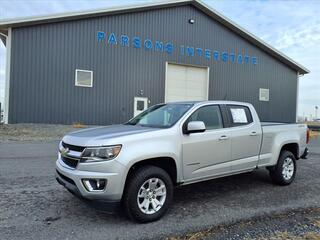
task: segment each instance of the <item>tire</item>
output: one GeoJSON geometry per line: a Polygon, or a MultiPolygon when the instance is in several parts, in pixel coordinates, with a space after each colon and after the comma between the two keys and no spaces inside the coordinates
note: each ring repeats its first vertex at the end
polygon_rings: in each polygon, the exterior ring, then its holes
{"type": "Polygon", "coordinates": [[[277,165],[269,169],[270,176],[273,182],[279,185],[283,186],[288,185],[292,183],[295,177],[297,168],[295,155],[289,151],[282,151],[280,154],[277,164],[277,165]]]}
{"type": "Polygon", "coordinates": [[[172,201],[173,193],[173,184],[171,179],[168,173],[162,169],[154,166],[149,165],[147,166],[143,166],[137,169],[129,176],[127,180],[127,184],[125,188],[123,200],[123,205],[128,216],[131,220],[142,223],[155,221],[161,218],[165,214],[169,207],[172,201]],[[158,191],[149,191],[153,189],[158,191]]]}

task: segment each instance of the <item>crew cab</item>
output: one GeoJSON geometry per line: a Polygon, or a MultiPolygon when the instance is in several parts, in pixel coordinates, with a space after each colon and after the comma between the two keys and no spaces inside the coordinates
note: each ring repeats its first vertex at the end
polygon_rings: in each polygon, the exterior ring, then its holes
{"type": "Polygon", "coordinates": [[[204,101],[200,102],[182,102],[159,104],[153,106],[127,122],[123,124],[86,129],[67,134],[60,143],[58,157],[56,164],[56,177],[57,181],[75,195],[108,211],[113,211],[117,208],[123,208],[130,218],[139,222],[146,222],[158,220],[168,209],[172,200],[174,187],[231,175],[252,171],[259,168],[267,168],[274,183],[281,185],[288,185],[294,180],[297,169],[296,160],[307,155],[308,131],[306,124],[261,123],[253,106],[248,103],[225,101],[204,101]]]}

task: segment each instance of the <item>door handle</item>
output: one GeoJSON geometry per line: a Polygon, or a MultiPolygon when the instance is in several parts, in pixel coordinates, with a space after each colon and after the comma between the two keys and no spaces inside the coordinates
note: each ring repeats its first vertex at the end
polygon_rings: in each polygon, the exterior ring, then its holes
{"type": "Polygon", "coordinates": [[[250,136],[256,136],[257,134],[258,133],[254,131],[250,133],[250,136]]]}
{"type": "Polygon", "coordinates": [[[219,140],[227,140],[229,137],[225,135],[221,135],[223,136],[220,136],[219,140]]]}

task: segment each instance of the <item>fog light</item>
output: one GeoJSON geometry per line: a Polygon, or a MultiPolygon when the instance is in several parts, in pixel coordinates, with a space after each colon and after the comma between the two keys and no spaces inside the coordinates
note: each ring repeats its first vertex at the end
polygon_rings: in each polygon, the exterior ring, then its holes
{"type": "Polygon", "coordinates": [[[104,191],[106,186],[106,182],[108,182],[104,179],[83,179],[82,181],[84,186],[89,192],[100,191],[104,191]]]}

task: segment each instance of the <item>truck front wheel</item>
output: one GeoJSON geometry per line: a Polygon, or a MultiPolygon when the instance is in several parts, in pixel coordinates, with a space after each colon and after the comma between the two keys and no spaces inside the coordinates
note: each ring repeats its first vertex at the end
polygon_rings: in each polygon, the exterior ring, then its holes
{"type": "Polygon", "coordinates": [[[294,180],[296,173],[296,161],[295,157],[292,152],[286,151],[282,151],[280,154],[277,165],[269,169],[270,174],[271,178],[276,184],[281,185],[288,185],[294,180]]]}
{"type": "Polygon", "coordinates": [[[127,181],[127,185],[125,189],[123,200],[123,204],[129,218],[135,221],[140,222],[149,222],[157,220],[163,216],[167,210],[172,200],[173,194],[173,186],[172,181],[168,173],[162,169],[158,167],[152,166],[144,166],[135,170],[129,177],[127,181]]]}

